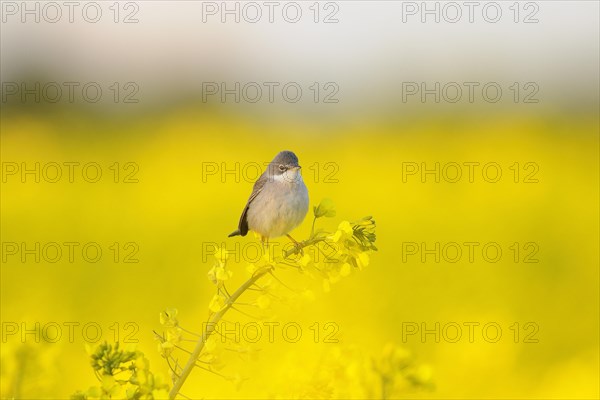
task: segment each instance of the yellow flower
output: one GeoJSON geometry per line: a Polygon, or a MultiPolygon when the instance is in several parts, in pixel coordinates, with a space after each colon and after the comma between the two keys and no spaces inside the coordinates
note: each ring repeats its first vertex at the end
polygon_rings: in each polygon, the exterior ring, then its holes
{"type": "Polygon", "coordinates": [[[102,395],[102,390],[97,386],[92,386],[94,387],[90,387],[87,392],[87,396],[91,398],[100,398],[102,395]]]}
{"type": "Polygon", "coordinates": [[[127,388],[126,391],[126,398],[129,399],[134,399],[136,395],[138,388],[138,387],[129,383],[127,388]]]}
{"type": "Polygon", "coordinates": [[[213,335],[206,340],[204,346],[204,350],[209,353],[213,353],[217,346],[217,340],[215,336],[213,335]]]}
{"type": "Polygon", "coordinates": [[[142,355],[144,354],[140,354],[136,359],[135,363],[138,368],[138,369],[149,370],[149,361],[142,355]]]}
{"type": "Polygon", "coordinates": [[[209,361],[212,369],[217,370],[217,371],[221,370],[226,366],[226,362],[224,361],[222,357],[214,354],[213,353],[210,357],[209,361]]]}
{"type": "Polygon", "coordinates": [[[175,344],[180,342],[182,339],[182,332],[181,328],[177,327],[175,327],[167,330],[166,335],[166,339],[167,341],[175,344]]]}
{"type": "MultiPolygon", "coordinates": [[[[96,349],[95,348],[95,347],[90,344],[86,342],[85,345],[85,349],[88,356],[95,354],[96,349]]],[[[161,325],[162,323],[162,318],[161,320],[161,325]]]]}
{"type": "Polygon", "coordinates": [[[122,387],[116,382],[115,378],[111,375],[103,375],[102,378],[102,388],[103,392],[109,396],[109,398],[115,397],[116,398],[121,390],[122,387]]]}
{"type": "Polygon", "coordinates": [[[343,221],[339,224],[338,229],[349,235],[350,235],[354,232],[353,231],[351,224],[347,221],[343,221]]]}
{"type": "Polygon", "coordinates": [[[339,281],[341,278],[341,276],[338,271],[334,270],[330,270],[328,276],[329,282],[333,284],[339,282],[339,281]]]}
{"type": "Polygon", "coordinates": [[[229,252],[226,250],[225,246],[220,246],[216,249],[215,254],[215,256],[217,260],[223,263],[227,260],[229,256],[229,252]]]}
{"type": "Polygon", "coordinates": [[[356,259],[358,267],[362,270],[364,267],[368,266],[370,259],[369,260],[369,256],[366,252],[362,252],[360,253],[359,253],[356,259]]]}
{"type": "Polygon", "coordinates": [[[351,224],[347,221],[342,221],[339,225],[337,230],[333,235],[331,238],[334,242],[338,242],[343,239],[346,239],[352,236],[353,232],[353,230],[351,224]]]}
{"type": "Polygon", "coordinates": [[[236,389],[236,390],[240,390],[242,383],[243,383],[243,379],[239,373],[231,377],[227,378],[230,381],[235,385],[236,389]]]}
{"type": "Polygon", "coordinates": [[[348,263],[345,263],[341,266],[340,271],[340,275],[343,277],[350,275],[352,266],[348,263]]]}
{"type": "Polygon", "coordinates": [[[209,280],[214,284],[220,286],[223,282],[227,280],[233,275],[232,271],[226,269],[225,264],[220,263],[217,265],[215,265],[209,270],[208,275],[209,280]]]}
{"type": "Polygon", "coordinates": [[[160,323],[165,327],[174,327],[178,325],[178,322],[176,318],[178,311],[176,308],[167,308],[160,313],[160,323]]]}
{"type": "Polygon", "coordinates": [[[214,295],[209,305],[209,310],[216,313],[217,312],[221,311],[225,305],[225,300],[221,295],[217,294],[215,295],[214,295]]]}
{"type": "Polygon", "coordinates": [[[267,295],[262,295],[258,297],[256,301],[257,306],[261,309],[266,309],[270,306],[271,302],[271,300],[269,296],[267,295]]]}
{"type": "Polygon", "coordinates": [[[297,261],[300,266],[304,268],[307,267],[312,260],[311,256],[307,253],[306,253],[297,261]]]}
{"type": "Polygon", "coordinates": [[[258,356],[259,350],[254,348],[252,345],[239,345],[241,346],[237,346],[236,351],[244,361],[256,361],[258,360],[258,356]]]}
{"type": "Polygon", "coordinates": [[[422,384],[426,384],[432,380],[433,371],[431,367],[428,365],[419,365],[421,366],[417,367],[413,375],[417,382],[419,382],[422,384]]]}
{"type": "Polygon", "coordinates": [[[246,270],[246,271],[252,275],[257,271],[258,267],[253,263],[247,263],[246,270]]]}
{"type": "Polygon", "coordinates": [[[261,285],[264,290],[266,290],[270,288],[275,286],[274,283],[274,282],[271,276],[267,276],[261,279],[261,285]]]}
{"type": "Polygon", "coordinates": [[[168,390],[164,389],[154,389],[152,392],[152,398],[156,400],[165,400],[169,399],[169,395],[168,390]]]}
{"type": "Polygon", "coordinates": [[[324,217],[322,216],[328,217],[332,217],[336,216],[335,205],[331,199],[325,198],[324,198],[318,206],[314,207],[313,212],[314,210],[314,216],[317,218],[324,217]]]}
{"type": "Polygon", "coordinates": [[[269,265],[273,265],[276,261],[274,257],[274,255],[267,251],[267,252],[264,253],[259,261],[259,266],[261,267],[269,265]]]}
{"type": "Polygon", "coordinates": [[[165,341],[158,344],[158,350],[161,356],[165,358],[166,358],[171,354],[174,349],[174,344],[170,342],[166,341],[165,341]]]}
{"type": "Polygon", "coordinates": [[[218,281],[216,277],[216,267],[218,266],[214,265],[209,271],[208,274],[207,274],[210,281],[214,284],[218,284],[218,281]]]}
{"type": "Polygon", "coordinates": [[[233,272],[228,270],[226,270],[224,266],[219,265],[216,269],[216,277],[217,281],[225,281],[229,279],[233,274],[233,272]]]}

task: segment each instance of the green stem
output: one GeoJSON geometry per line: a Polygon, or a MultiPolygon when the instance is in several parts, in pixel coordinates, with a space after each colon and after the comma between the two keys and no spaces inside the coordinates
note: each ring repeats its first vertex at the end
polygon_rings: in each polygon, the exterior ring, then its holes
{"type": "Polygon", "coordinates": [[[258,280],[273,269],[272,266],[268,266],[258,271],[254,275],[241,285],[228,299],[224,307],[218,312],[213,314],[206,325],[206,328],[196,345],[191,355],[174,385],[169,393],[169,399],[175,399],[192,370],[195,366],[196,362],[202,351],[206,342],[214,331],[217,324],[232,306],[239,297],[258,280]]]}
{"type": "Polygon", "coordinates": [[[318,217],[314,217],[313,220],[311,231],[310,237],[313,237],[314,233],[315,225],[317,218],[318,217]]]}

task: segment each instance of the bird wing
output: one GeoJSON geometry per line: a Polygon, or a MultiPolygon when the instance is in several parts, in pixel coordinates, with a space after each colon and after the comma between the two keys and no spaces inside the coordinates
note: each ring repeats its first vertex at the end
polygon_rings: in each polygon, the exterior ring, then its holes
{"type": "Polygon", "coordinates": [[[247,218],[247,212],[251,203],[261,192],[264,186],[268,179],[267,172],[264,172],[255,183],[253,187],[253,190],[243,211],[239,221],[238,227],[239,233],[240,231],[241,236],[245,236],[249,230],[247,218]]]}

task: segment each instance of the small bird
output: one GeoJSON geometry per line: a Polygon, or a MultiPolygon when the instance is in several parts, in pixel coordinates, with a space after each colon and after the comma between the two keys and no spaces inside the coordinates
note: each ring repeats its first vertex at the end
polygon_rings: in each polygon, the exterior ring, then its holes
{"type": "Polygon", "coordinates": [[[275,238],[286,235],[295,243],[297,243],[288,233],[301,224],[307,214],[309,203],[308,192],[301,175],[297,156],[292,151],[281,151],[269,164],[266,170],[258,179],[253,186],[253,190],[241,215],[237,230],[228,235],[230,237],[239,235],[244,236],[251,230],[259,234],[264,242],[271,238],[275,238]]]}

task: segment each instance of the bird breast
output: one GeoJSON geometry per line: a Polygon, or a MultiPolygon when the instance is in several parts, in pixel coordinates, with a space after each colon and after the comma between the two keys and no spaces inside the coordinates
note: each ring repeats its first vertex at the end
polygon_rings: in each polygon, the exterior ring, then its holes
{"type": "Polygon", "coordinates": [[[274,238],[282,236],[288,233],[302,223],[308,211],[309,202],[307,189],[300,175],[295,179],[279,179],[275,178],[265,184],[261,192],[252,202],[249,207],[247,216],[249,228],[267,238],[274,238]]]}

